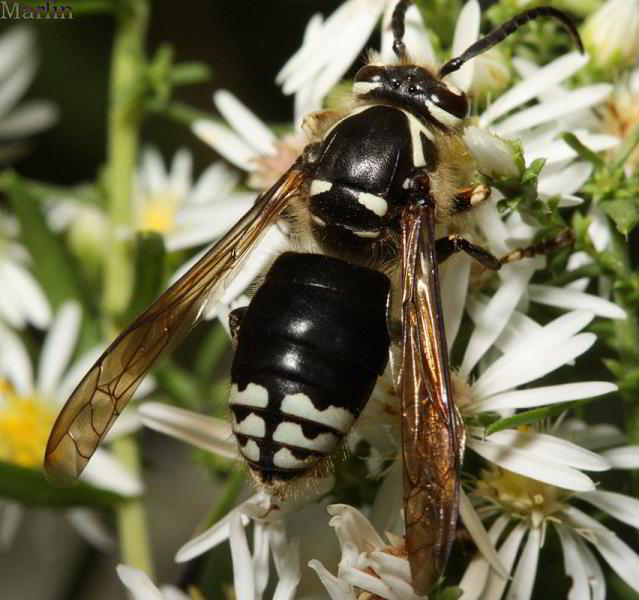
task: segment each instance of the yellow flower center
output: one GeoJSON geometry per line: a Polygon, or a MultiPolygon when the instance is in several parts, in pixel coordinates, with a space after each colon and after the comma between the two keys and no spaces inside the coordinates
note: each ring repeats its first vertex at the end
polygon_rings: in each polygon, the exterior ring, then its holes
{"type": "Polygon", "coordinates": [[[482,470],[476,493],[486,499],[501,506],[502,510],[513,515],[530,521],[533,527],[537,527],[546,519],[562,509],[562,500],[566,499],[566,491],[549,484],[542,482],[494,466],[489,470],[482,470]]]}
{"type": "Polygon", "coordinates": [[[147,198],[144,202],[140,214],[138,225],[139,231],[151,231],[159,233],[168,233],[174,230],[175,226],[175,218],[178,207],[180,203],[179,199],[173,196],[167,195],[147,198]]]}
{"type": "Polygon", "coordinates": [[[38,467],[42,462],[46,443],[56,414],[51,408],[34,396],[19,396],[5,379],[0,378],[0,460],[27,467],[38,467]]]}

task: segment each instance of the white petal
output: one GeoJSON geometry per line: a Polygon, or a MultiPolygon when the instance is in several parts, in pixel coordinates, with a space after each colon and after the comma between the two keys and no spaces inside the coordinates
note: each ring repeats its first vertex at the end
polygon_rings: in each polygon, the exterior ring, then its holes
{"type": "MultiPolygon", "coordinates": [[[[526,526],[522,523],[518,523],[509,534],[499,550],[499,556],[506,569],[511,572],[523,537],[527,530],[526,526]]],[[[491,570],[488,580],[482,599],[489,600],[498,600],[501,598],[508,581],[495,572],[491,570]]]]}
{"type": "MultiPolygon", "coordinates": [[[[524,157],[527,164],[538,158],[542,158],[546,159],[546,164],[551,165],[577,157],[577,153],[562,139],[555,140],[550,143],[534,147],[527,145],[524,146],[524,157]]],[[[583,131],[578,132],[573,131],[579,141],[594,152],[601,152],[618,146],[621,140],[617,137],[605,134],[593,134],[583,131]]]]}
{"type": "Polygon", "coordinates": [[[269,530],[264,524],[256,522],[253,528],[253,548],[252,565],[255,581],[255,595],[257,600],[260,600],[268,583],[269,575],[269,552],[270,548],[269,539],[269,530]]]}
{"type": "Polygon", "coordinates": [[[636,591],[639,591],[639,556],[623,541],[613,532],[581,511],[573,507],[569,507],[564,512],[577,526],[589,529],[595,534],[597,541],[596,548],[612,569],[631,587],[636,591]]]}
{"type": "MultiPolygon", "coordinates": [[[[471,0],[465,4],[460,12],[456,25],[453,40],[451,52],[451,56],[454,57],[461,55],[463,51],[476,41],[478,37],[480,24],[480,7],[477,0],[471,0]]],[[[457,71],[450,75],[451,81],[460,89],[466,91],[469,89],[473,79],[475,61],[471,60],[466,63],[457,71]]]]}
{"type": "Polygon", "coordinates": [[[217,108],[231,126],[253,150],[257,155],[274,155],[276,151],[275,145],[277,138],[263,122],[231,93],[227,90],[220,90],[214,93],[213,100],[217,108]]]}
{"type": "Polygon", "coordinates": [[[33,80],[36,70],[36,61],[33,56],[27,56],[23,57],[14,70],[5,78],[0,87],[0,115],[6,115],[17,103],[26,91],[33,80]]]}
{"type": "Polygon", "coordinates": [[[585,567],[592,596],[592,600],[605,600],[606,596],[606,580],[599,562],[581,537],[579,537],[570,530],[568,530],[571,536],[575,540],[577,551],[581,560],[585,567]]]}
{"type": "Polygon", "coordinates": [[[541,542],[541,530],[533,527],[530,531],[517,565],[517,566],[505,600],[530,600],[532,593],[535,579],[537,572],[537,567],[541,542]]]}
{"type": "Polygon", "coordinates": [[[351,585],[342,579],[334,576],[324,567],[320,561],[314,559],[308,562],[308,566],[314,570],[317,574],[332,600],[356,600],[355,594],[351,585]]]}
{"type": "Polygon", "coordinates": [[[514,108],[523,104],[536,96],[544,90],[571,76],[588,62],[588,57],[576,52],[564,55],[540,69],[534,74],[524,79],[497,99],[483,114],[480,119],[480,125],[484,127],[514,108]]]}
{"type": "Polygon", "coordinates": [[[612,468],[621,469],[639,469],[639,445],[630,445],[608,450],[601,453],[603,456],[611,462],[612,468]]]}
{"type": "Polygon", "coordinates": [[[120,415],[109,430],[104,440],[106,444],[116,439],[133,433],[142,428],[142,421],[140,416],[137,411],[129,408],[120,415]]]}
{"type": "Polygon", "coordinates": [[[373,575],[355,568],[348,566],[340,569],[340,577],[355,586],[387,600],[400,600],[390,588],[387,584],[377,577],[373,575]]]}
{"type": "Polygon", "coordinates": [[[112,491],[125,496],[139,496],[143,491],[143,485],[140,479],[132,472],[105,450],[98,448],[93,455],[80,477],[95,486],[112,491]]]}
{"type": "Polygon", "coordinates": [[[614,319],[626,319],[628,314],[620,307],[612,302],[594,295],[581,292],[572,289],[536,284],[531,284],[528,289],[529,300],[552,306],[574,310],[588,310],[599,316],[614,319]]]}
{"type": "Polygon", "coordinates": [[[37,390],[44,396],[49,396],[53,394],[72,355],[79,333],[82,315],[80,304],[73,302],[67,302],[58,309],[44,342],[38,365],[38,371],[36,379],[37,390]]]}
{"type": "Polygon", "coordinates": [[[146,402],[139,406],[138,411],[141,416],[143,424],[150,428],[208,451],[226,458],[234,459],[238,458],[236,446],[230,435],[229,424],[223,420],[160,403],[146,402]]]}
{"type": "Polygon", "coordinates": [[[567,600],[590,600],[590,589],[585,565],[581,559],[577,546],[576,540],[563,525],[555,524],[555,528],[559,536],[563,552],[564,560],[564,566],[566,574],[572,578],[573,583],[568,595],[567,600]]]}
{"type": "Polygon", "coordinates": [[[528,129],[537,125],[558,119],[582,109],[598,105],[611,93],[612,87],[607,84],[596,84],[589,86],[585,86],[569,92],[563,97],[556,100],[541,103],[530,108],[522,110],[516,114],[493,126],[494,132],[501,136],[511,136],[524,129],[528,129]]]}
{"type": "Polygon", "coordinates": [[[340,546],[346,543],[352,543],[358,548],[368,551],[384,548],[386,545],[369,521],[362,513],[353,507],[345,504],[332,504],[327,507],[327,511],[332,517],[329,522],[330,526],[334,527],[337,536],[340,542],[340,546]]]}
{"type": "Polygon", "coordinates": [[[544,460],[526,451],[472,438],[467,440],[467,445],[485,459],[503,468],[526,476],[539,481],[543,481],[562,488],[578,491],[589,491],[594,489],[594,484],[590,478],[581,472],[571,468],[558,465],[553,461],[544,460]]]}
{"type": "MultiPolygon", "coordinates": [[[[6,278],[5,285],[11,286],[13,295],[20,304],[20,310],[32,324],[39,328],[45,328],[49,325],[51,317],[51,309],[48,301],[35,277],[28,271],[17,263],[7,260],[2,263],[4,274],[6,278]]],[[[2,292],[6,294],[6,287],[2,292]]]]}
{"type": "Polygon", "coordinates": [[[229,525],[229,535],[233,566],[234,586],[234,590],[237,600],[254,600],[255,596],[255,583],[251,566],[252,564],[248,543],[242,522],[240,513],[236,511],[232,511],[229,525]]]}
{"type": "MultiPolygon", "coordinates": [[[[3,33],[0,39],[0,80],[4,79],[26,56],[34,51],[34,31],[25,26],[18,25],[3,33]]],[[[0,81],[0,86],[5,85],[0,81]]]]}
{"type": "Polygon", "coordinates": [[[579,495],[579,497],[608,514],[621,521],[639,530],[639,499],[634,498],[620,493],[599,490],[596,490],[579,495]]]}
{"type": "Polygon", "coordinates": [[[462,489],[461,493],[459,507],[459,515],[467,530],[473,540],[481,553],[487,560],[492,568],[503,577],[508,577],[508,573],[502,564],[494,545],[495,541],[491,539],[485,529],[481,520],[464,491],[462,489]]]}
{"type": "Polygon", "coordinates": [[[237,184],[239,180],[237,172],[229,167],[224,163],[220,161],[211,165],[202,173],[193,187],[189,196],[190,204],[197,205],[212,202],[226,198],[232,191],[237,184]]]}
{"type": "Polygon", "coordinates": [[[115,541],[114,537],[96,513],[87,509],[76,508],[67,512],[67,517],[74,527],[83,538],[96,548],[106,552],[114,549],[115,545],[115,541]]]}
{"type": "Polygon", "coordinates": [[[136,600],[164,600],[162,594],[149,578],[143,571],[127,565],[120,564],[115,568],[120,579],[133,595],[136,600]]]}
{"type": "MultiPolygon", "coordinates": [[[[459,600],[477,600],[481,597],[490,572],[490,565],[481,553],[476,553],[467,568],[458,586],[464,592],[459,600]]],[[[504,515],[500,515],[491,526],[488,533],[489,542],[494,546],[508,524],[510,520],[504,515]]],[[[497,557],[501,569],[506,569],[501,563],[501,559],[498,552],[497,557]]],[[[505,578],[509,577],[508,571],[506,572],[505,578]]]]}
{"type": "Polygon", "coordinates": [[[552,435],[529,431],[503,430],[487,436],[484,441],[522,450],[539,458],[577,469],[593,471],[603,471],[610,469],[610,463],[598,454],[582,448],[566,440],[552,435]]]}
{"type": "MultiPolygon", "coordinates": [[[[186,562],[206,552],[212,548],[229,539],[230,531],[230,521],[233,514],[238,512],[241,516],[242,522],[245,527],[249,522],[249,518],[240,512],[241,505],[234,509],[208,529],[190,540],[179,549],[174,559],[178,563],[186,562]]],[[[257,499],[259,495],[254,495],[244,503],[257,499]]]]}
{"type": "MultiPolygon", "coordinates": [[[[405,29],[404,42],[412,58],[414,58],[417,64],[432,65],[437,65],[436,55],[431,42],[429,34],[424,25],[419,9],[414,4],[408,7],[405,17],[405,29]]],[[[392,2],[387,2],[387,7],[385,11],[382,23],[381,56],[384,61],[391,62],[395,60],[396,56],[392,49],[393,39],[391,24],[392,14],[396,4],[392,2]]]]}
{"type": "Polygon", "coordinates": [[[593,168],[593,164],[583,161],[575,161],[575,162],[562,168],[549,175],[549,169],[544,168],[539,176],[538,187],[538,192],[552,196],[558,194],[564,196],[573,194],[578,192],[591,175],[593,168]]]}
{"type": "Polygon", "coordinates": [[[532,270],[526,271],[505,281],[491,299],[483,312],[478,316],[460,368],[461,375],[468,376],[473,368],[499,335],[505,326],[525,290],[528,280],[532,274],[532,270]]]}
{"type": "Polygon", "coordinates": [[[183,201],[191,188],[192,182],[192,166],[193,160],[191,152],[184,148],[180,148],[175,154],[170,169],[168,179],[168,189],[179,198],[183,201]]]}
{"type": "Polygon", "coordinates": [[[592,334],[584,334],[574,335],[589,323],[595,315],[585,311],[574,311],[556,319],[544,327],[537,333],[522,341],[490,366],[472,386],[473,398],[481,399],[531,381],[555,369],[583,353],[596,340],[592,334]],[[544,361],[537,360],[540,355],[544,355],[544,361]]]}
{"type": "Polygon", "coordinates": [[[473,412],[483,412],[530,408],[593,397],[613,392],[617,389],[617,385],[607,382],[593,382],[579,383],[540,387],[521,390],[516,390],[495,395],[470,405],[469,410],[473,412]]]}
{"type": "Polygon", "coordinates": [[[185,594],[177,588],[173,586],[168,585],[164,585],[160,587],[161,594],[162,593],[165,600],[192,600],[192,597],[185,594]]]}
{"type": "Polygon", "coordinates": [[[233,164],[243,170],[249,172],[253,171],[253,162],[257,157],[255,151],[240,138],[229,128],[219,123],[209,120],[201,120],[193,123],[192,128],[193,132],[201,139],[208,144],[226,159],[233,164]]]}
{"type": "Polygon", "coordinates": [[[102,344],[86,352],[70,366],[57,385],[56,394],[56,400],[61,403],[66,401],[82,378],[96,361],[106,348],[102,344]]]}
{"type": "Polygon", "coordinates": [[[468,287],[468,283],[470,275],[471,262],[471,258],[467,256],[463,256],[447,265],[441,279],[442,299],[446,337],[449,350],[451,349],[455,340],[461,324],[468,287]]]}
{"type": "Polygon", "coordinates": [[[282,567],[279,573],[279,581],[273,595],[273,600],[292,600],[300,580],[301,576],[300,565],[299,544],[300,540],[297,537],[289,542],[286,556],[281,563],[282,567]]]}
{"type": "Polygon", "coordinates": [[[511,351],[512,347],[519,343],[525,338],[535,334],[543,327],[523,313],[515,310],[503,331],[495,341],[495,346],[501,350],[504,354],[511,351]]]}
{"type": "Polygon", "coordinates": [[[0,138],[9,138],[24,137],[43,130],[47,128],[57,120],[59,112],[51,103],[43,101],[31,101],[21,105],[0,121],[0,138]]]}
{"type": "Polygon", "coordinates": [[[8,329],[3,326],[0,321],[0,372],[3,376],[7,377],[14,388],[20,395],[28,395],[33,393],[33,371],[31,361],[28,353],[24,345],[18,336],[8,329]]]}
{"type": "Polygon", "coordinates": [[[165,193],[168,187],[168,176],[162,156],[157,148],[150,146],[143,149],[142,156],[141,173],[147,189],[146,193],[152,195],[157,195],[165,193]]]}

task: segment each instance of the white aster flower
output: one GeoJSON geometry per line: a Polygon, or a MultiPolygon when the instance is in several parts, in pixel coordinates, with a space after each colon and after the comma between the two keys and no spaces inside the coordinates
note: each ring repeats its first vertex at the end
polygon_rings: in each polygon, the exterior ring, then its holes
{"type": "Polygon", "coordinates": [[[135,600],[192,600],[191,596],[186,595],[182,591],[175,587],[166,585],[158,588],[144,572],[134,567],[126,565],[120,564],[115,568],[119,578],[129,591],[135,600]]]}
{"type": "Polygon", "coordinates": [[[30,259],[28,252],[17,240],[19,232],[18,222],[13,218],[0,211],[0,288],[2,292],[0,296],[0,320],[18,329],[30,324],[42,329],[47,327],[51,318],[51,307],[39,284],[29,269],[30,259]]]}
{"type": "Polygon", "coordinates": [[[592,54],[597,65],[603,68],[614,66],[633,66],[639,57],[639,3],[635,0],[608,0],[598,10],[587,19],[581,31],[585,46],[592,54]]]}
{"type": "MultiPolygon", "coordinates": [[[[573,581],[567,600],[598,599],[605,597],[606,583],[601,567],[588,544],[592,544],[613,571],[635,590],[639,592],[639,578],[636,567],[639,563],[639,555],[599,520],[595,520],[584,511],[572,505],[576,501],[583,501],[597,510],[639,530],[639,499],[599,488],[579,493],[521,476],[494,466],[482,473],[473,494],[473,500],[484,520],[492,522],[489,531],[490,540],[499,546],[499,556],[512,577],[511,581],[494,572],[483,557],[478,555],[472,560],[460,584],[464,600],[481,598],[497,600],[502,597],[527,600],[531,597],[540,553],[547,538],[549,525],[554,530],[562,547],[565,572],[573,581]]],[[[554,429],[557,435],[569,435],[571,439],[582,441],[592,450],[609,446],[623,437],[616,428],[604,424],[587,427],[581,422],[573,421],[554,429]]],[[[625,447],[608,449],[605,454],[627,458],[619,461],[625,469],[639,464],[637,447],[625,447]]]]}
{"type": "Polygon", "coordinates": [[[173,158],[171,166],[167,169],[159,152],[153,148],[147,148],[142,154],[141,163],[137,173],[133,197],[134,215],[134,227],[136,231],[153,231],[163,235],[166,248],[170,252],[208,243],[224,234],[253,205],[254,194],[233,194],[232,190],[237,183],[237,175],[222,163],[213,164],[204,171],[195,183],[192,177],[192,155],[188,150],[182,149],[177,151],[173,158]]]}
{"type": "Polygon", "coordinates": [[[37,133],[50,126],[57,119],[57,111],[51,103],[44,101],[29,100],[18,107],[18,103],[34,79],[38,63],[33,32],[25,27],[19,26],[11,29],[0,37],[0,163],[15,159],[24,148],[18,139],[37,133]]]}
{"type": "MultiPolygon", "coordinates": [[[[282,600],[292,599],[300,579],[299,539],[288,540],[284,522],[287,515],[298,511],[327,494],[333,486],[334,478],[330,476],[314,482],[312,486],[303,480],[285,501],[262,490],[239,505],[218,522],[186,543],[176,554],[176,562],[189,561],[225,541],[230,541],[234,572],[236,598],[250,600],[261,598],[269,579],[269,554],[273,557],[278,581],[273,599],[282,600]],[[251,522],[253,527],[253,554],[249,552],[245,529],[251,522]]],[[[148,402],[138,408],[145,426],[226,458],[241,461],[236,442],[231,438],[230,425],[226,421],[157,403],[148,402]]]]}
{"type": "Polygon", "coordinates": [[[332,600],[356,600],[362,597],[362,593],[368,593],[367,597],[384,598],[388,600],[415,600],[419,598],[412,589],[410,570],[403,537],[386,532],[386,541],[380,536],[373,525],[359,510],[344,504],[333,504],[326,508],[332,517],[328,524],[334,528],[342,553],[337,576],[330,573],[319,560],[311,560],[308,565],[315,570],[332,600]]]}
{"type": "MultiPolygon", "coordinates": [[[[69,367],[69,363],[79,334],[82,310],[76,303],[68,302],[58,310],[47,333],[35,372],[27,351],[19,337],[3,327],[0,327],[0,460],[22,467],[41,470],[45,446],[58,411],[84,373],[98,356],[98,351],[90,351],[69,367]]],[[[142,482],[105,449],[100,447],[81,476],[83,480],[97,487],[126,496],[136,496],[142,492],[142,482]]],[[[83,536],[98,546],[106,545],[110,537],[89,511],[76,509],[68,511],[69,518],[83,536]]],[[[131,413],[122,415],[107,439],[133,431],[140,425],[137,417],[131,413]]],[[[11,530],[23,510],[16,504],[11,504],[8,510],[11,530]]],[[[148,382],[140,393],[148,392],[153,383],[148,382]]],[[[6,536],[5,542],[10,541],[10,536],[6,536]]]]}

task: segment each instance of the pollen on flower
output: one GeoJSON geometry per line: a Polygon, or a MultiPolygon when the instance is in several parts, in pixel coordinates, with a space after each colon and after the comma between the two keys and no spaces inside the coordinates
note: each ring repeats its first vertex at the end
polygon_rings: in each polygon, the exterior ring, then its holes
{"type": "Polygon", "coordinates": [[[48,436],[55,418],[55,412],[34,396],[19,396],[5,379],[0,378],[0,460],[27,467],[35,467],[41,463],[48,436]]]}
{"type": "Polygon", "coordinates": [[[470,384],[468,382],[465,377],[456,372],[451,372],[451,379],[452,391],[455,404],[459,410],[463,412],[464,408],[468,407],[472,402],[472,396],[470,384]]]}
{"type": "Polygon", "coordinates": [[[272,155],[262,155],[254,160],[254,171],[249,175],[248,184],[251,188],[259,190],[265,190],[270,188],[293,164],[302,152],[307,142],[305,137],[300,133],[297,133],[284,136],[275,142],[276,152],[272,155]]]}
{"type": "Polygon", "coordinates": [[[502,511],[511,514],[511,516],[529,521],[533,527],[538,527],[547,519],[552,519],[554,514],[560,512],[564,507],[562,503],[568,496],[568,492],[552,485],[529,478],[498,467],[494,466],[490,469],[482,470],[480,478],[477,483],[476,494],[491,503],[499,505],[502,511]]]}
{"type": "MultiPolygon", "coordinates": [[[[600,110],[601,120],[601,130],[605,133],[617,136],[624,139],[632,133],[635,127],[639,126],[639,69],[632,77],[631,81],[617,86],[614,93],[600,110]]],[[[635,150],[628,160],[628,164],[635,166],[639,165],[639,148],[635,150]]]]}
{"type": "Polygon", "coordinates": [[[172,231],[175,227],[175,215],[179,203],[178,199],[172,196],[160,196],[146,199],[138,220],[138,229],[141,231],[151,231],[159,233],[167,233],[172,231]]]}

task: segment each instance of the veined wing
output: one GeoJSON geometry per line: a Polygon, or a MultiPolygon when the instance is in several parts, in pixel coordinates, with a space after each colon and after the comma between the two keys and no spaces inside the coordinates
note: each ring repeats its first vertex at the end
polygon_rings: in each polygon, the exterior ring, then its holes
{"type": "Polygon", "coordinates": [[[402,402],[402,426],[406,544],[414,591],[424,595],[434,586],[445,567],[455,533],[458,510],[460,458],[463,445],[463,430],[453,403],[435,247],[435,230],[434,209],[422,206],[408,206],[402,216],[402,336],[399,357],[393,364],[395,384],[402,402]]]}
{"type": "Polygon", "coordinates": [[[158,360],[181,341],[201,318],[204,307],[216,292],[233,278],[244,259],[257,244],[270,225],[274,223],[292,196],[296,194],[305,177],[304,173],[293,166],[270,190],[260,196],[250,211],[181,278],[162,295],[114,340],[80,382],[65,404],[54,425],[47,444],[44,463],[46,476],[54,484],[67,485],[75,481],[116,419],[130,399],[145,375],[158,360]]]}

